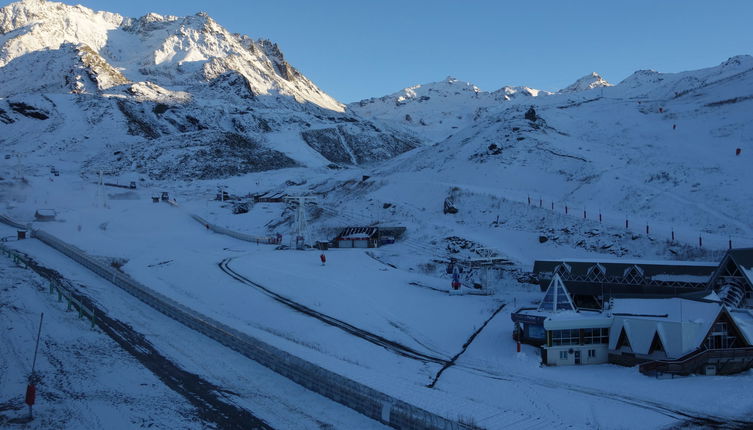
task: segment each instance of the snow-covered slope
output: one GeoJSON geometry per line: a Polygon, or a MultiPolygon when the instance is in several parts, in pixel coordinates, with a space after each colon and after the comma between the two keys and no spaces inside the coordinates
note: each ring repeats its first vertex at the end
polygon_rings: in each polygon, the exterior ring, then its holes
{"type": "Polygon", "coordinates": [[[278,46],[267,40],[258,40],[230,33],[205,14],[181,17],[152,14],[136,19],[53,2],[26,0],[0,8],[0,117],[5,125],[0,142],[8,152],[28,153],[28,141],[43,143],[38,149],[44,153],[53,152],[67,161],[107,170],[136,171],[160,178],[164,172],[184,178],[221,176],[297,165],[358,164],[387,159],[421,144],[416,138],[345,112],[344,106],[318,88],[286,61],[278,46]],[[177,165],[191,158],[190,168],[165,170],[165,164],[177,165]]]}
{"type": "MultiPolygon", "coordinates": [[[[466,215],[455,216],[467,223],[472,212],[493,207],[499,197],[525,203],[528,196],[545,211],[564,214],[565,206],[569,206],[569,217],[583,217],[583,210],[591,223],[600,211],[606,223],[617,227],[629,220],[631,228],[640,236],[648,224],[654,238],[669,239],[671,230],[680,231],[687,242],[698,241],[699,236],[718,235],[716,246],[723,247],[730,236],[738,244],[753,237],[753,224],[750,220],[753,176],[750,161],[753,140],[753,56],[740,56],[708,69],[679,73],[637,72],[616,86],[561,93],[541,97],[512,99],[488,108],[467,127],[455,131],[451,137],[388,162],[373,177],[385,177],[380,195],[404,195],[405,181],[421,184],[421,193],[428,196],[434,188],[436,211],[441,209],[441,199],[454,193],[454,200],[471,202],[466,215]]],[[[547,234],[538,214],[515,219],[523,230],[547,234]]]]}

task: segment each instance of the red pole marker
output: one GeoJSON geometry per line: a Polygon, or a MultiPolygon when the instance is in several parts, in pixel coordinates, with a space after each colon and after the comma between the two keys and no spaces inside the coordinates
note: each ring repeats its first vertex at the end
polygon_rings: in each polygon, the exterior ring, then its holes
{"type": "Polygon", "coordinates": [[[323,266],[325,265],[326,261],[326,256],[323,254],[321,254],[320,257],[321,262],[323,266]]]}
{"type": "Polygon", "coordinates": [[[517,352],[520,353],[521,351],[521,344],[518,340],[517,345],[517,352]]]}
{"type": "Polygon", "coordinates": [[[36,393],[34,384],[28,384],[25,397],[25,403],[30,407],[34,405],[35,401],[35,397],[36,393]]]}
{"type": "Polygon", "coordinates": [[[741,153],[741,148],[736,148],[736,154],[738,157],[741,153]]]}

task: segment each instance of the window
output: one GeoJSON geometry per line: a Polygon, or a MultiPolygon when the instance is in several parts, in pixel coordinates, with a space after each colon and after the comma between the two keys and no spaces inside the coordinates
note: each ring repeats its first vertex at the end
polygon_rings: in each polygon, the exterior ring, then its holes
{"type": "Polygon", "coordinates": [[[655,352],[665,352],[663,344],[659,335],[658,330],[653,337],[651,345],[650,345],[648,353],[651,354],[655,352]]]}
{"type": "Polygon", "coordinates": [[[584,344],[609,344],[609,328],[585,328],[584,331],[584,344]]]}
{"type": "Polygon", "coordinates": [[[727,326],[726,322],[716,322],[713,326],[711,333],[713,335],[727,335],[728,333],[727,326]]]}
{"type": "Polygon", "coordinates": [[[596,350],[592,349],[589,349],[588,352],[588,357],[591,358],[595,358],[596,356],[596,350]]]}
{"type": "Polygon", "coordinates": [[[624,347],[624,351],[631,352],[632,352],[632,350],[629,339],[627,335],[624,327],[623,327],[618,338],[615,348],[616,350],[620,350],[624,347]]]}
{"type": "Polygon", "coordinates": [[[566,351],[560,351],[560,359],[564,360],[568,358],[568,352],[566,351]]]}
{"type": "Polygon", "coordinates": [[[541,340],[545,339],[545,331],[543,327],[537,325],[525,324],[526,337],[532,339],[541,339],[541,340]]]}
{"type": "Polygon", "coordinates": [[[564,279],[568,279],[570,276],[572,270],[570,265],[566,263],[563,262],[558,265],[554,268],[553,274],[557,275],[564,279]]]}
{"type": "Polygon", "coordinates": [[[579,330],[577,329],[568,329],[566,330],[555,330],[551,331],[552,346],[574,345],[578,345],[580,343],[579,330]]]}
{"type": "Polygon", "coordinates": [[[624,281],[629,284],[634,284],[638,285],[643,283],[644,272],[640,267],[636,265],[632,265],[626,269],[623,274],[624,281]]]}
{"type": "Polygon", "coordinates": [[[591,282],[606,282],[606,270],[604,266],[598,263],[589,268],[586,279],[591,282]]]}

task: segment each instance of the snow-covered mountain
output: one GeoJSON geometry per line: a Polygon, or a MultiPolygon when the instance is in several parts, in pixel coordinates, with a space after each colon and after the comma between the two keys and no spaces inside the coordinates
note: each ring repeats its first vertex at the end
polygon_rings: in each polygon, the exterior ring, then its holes
{"type": "Polygon", "coordinates": [[[343,111],[345,106],[329,96],[289,64],[275,43],[230,33],[205,14],[183,17],[150,14],[137,19],[43,0],[25,0],[0,8],[0,119],[4,123],[1,143],[6,151],[23,152],[29,141],[44,143],[37,149],[44,152],[66,148],[65,155],[80,154],[74,162],[85,162],[88,167],[120,171],[134,170],[156,177],[213,177],[294,165],[359,164],[390,158],[421,144],[415,138],[343,111]]]}
{"type": "Polygon", "coordinates": [[[559,91],[560,93],[575,92],[588,90],[603,87],[614,86],[608,82],[601,77],[598,73],[594,72],[584,76],[576,81],[572,84],[564,88],[559,91]]]}
{"type": "MultiPolygon", "coordinates": [[[[599,212],[616,227],[628,219],[639,234],[649,223],[653,234],[660,228],[667,239],[671,229],[682,230],[687,239],[710,234],[722,237],[753,238],[753,224],[750,220],[753,176],[749,164],[753,142],[753,56],[738,56],[712,68],[678,73],[638,71],[615,86],[604,86],[594,91],[582,79],[570,91],[539,97],[520,97],[488,104],[449,137],[385,163],[373,176],[387,178],[378,195],[399,196],[409,202],[405,182],[420,183],[422,195],[450,196],[457,202],[464,200],[469,213],[459,216],[467,226],[473,211],[490,210],[504,215],[508,209],[488,209],[499,206],[499,198],[525,203],[528,195],[544,208],[541,214],[520,216],[505,221],[523,230],[546,234],[542,216],[546,213],[564,214],[565,206],[569,206],[569,216],[586,213],[591,221],[599,212]]],[[[450,106],[419,109],[423,104],[416,102],[411,115],[417,117],[454,109],[450,106]]],[[[381,112],[380,119],[399,122],[403,117],[400,105],[381,112]]],[[[487,220],[480,220],[478,240],[484,242],[487,220]]],[[[564,244],[572,234],[556,234],[564,244]]]]}
{"type": "Polygon", "coordinates": [[[380,120],[398,127],[404,127],[422,138],[432,142],[443,140],[457,131],[470,125],[480,117],[485,110],[502,102],[522,97],[533,97],[550,93],[525,87],[513,87],[507,86],[493,92],[483,91],[471,83],[461,81],[453,77],[449,77],[445,80],[406,88],[398,92],[378,98],[365,99],[348,105],[348,110],[369,118],[380,120]]]}

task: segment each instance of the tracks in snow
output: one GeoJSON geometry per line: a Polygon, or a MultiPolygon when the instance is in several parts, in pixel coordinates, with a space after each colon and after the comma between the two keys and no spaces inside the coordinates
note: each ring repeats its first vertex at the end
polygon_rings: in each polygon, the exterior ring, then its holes
{"type": "Polygon", "coordinates": [[[228,275],[240,282],[258,290],[282,304],[294,310],[315,318],[323,322],[369,342],[405,357],[421,361],[439,364],[443,366],[429,387],[433,386],[443,371],[453,366],[487,378],[505,381],[516,382],[540,386],[545,388],[566,390],[590,396],[606,399],[649,410],[677,420],[684,424],[725,429],[750,429],[753,422],[733,419],[725,417],[703,414],[681,409],[657,402],[560,382],[492,371],[456,362],[486,325],[502,308],[497,309],[481,328],[472,334],[460,352],[450,359],[433,356],[419,352],[414,349],[356,327],[343,321],[318,312],[277,293],[235,272],[229,265],[233,258],[227,258],[218,263],[219,268],[228,275]]]}
{"type": "Polygon", "coordinates": [[[421,361],[427,363],[435,363],[444,366],[450,363],[450,360],[443,358],[423,353],[407,346],[359,328],[336,318],[321,313],[277,293],[253,281],[234,271],[229,265],[232,258],[227,258],[218,263],[219,268],[229,276],[242,283],[258,290],[282,304],[296,311],[317,319],[326,324],[340,329],[350,334],[405,357],[421,361]]]}
{"type": "MultiPolygon", "coordinates": [[[[87,296],[76,292],[74,297],[95,312],[97,327],[117,343],[123,350],[130,354],[169,388],[183,397],[196,408],[198,417],[207,423],[215,424],[218,428],[231,430],[238,429],[268,430],[272,428],[247,410],[236,405],[224,398],[222,388],[213,384],[196,374],[186,371],[161,353],[145,336],[126,323],[108,316],[98,303],[87,296]]],[[[43,266],[28,256],[30,268],[45,278],[59,282],[68,282],[61,274],[53,269],[43,266]]]]}

